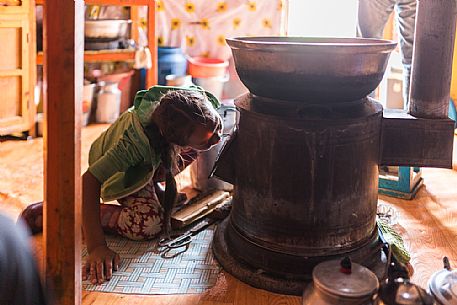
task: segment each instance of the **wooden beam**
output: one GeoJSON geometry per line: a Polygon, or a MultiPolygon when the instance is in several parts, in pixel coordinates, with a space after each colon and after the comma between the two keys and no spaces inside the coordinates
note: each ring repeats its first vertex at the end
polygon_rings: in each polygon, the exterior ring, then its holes
{"type": "Polygon", "coordinates": [[[55,304],[64,305],[81,305],[81,217],[80,128],[81,106],[83,83],[83,42],[84,2],[80,0],[46,0],[44,10],[44,89],[45,97],[44,162],[44,197],[45,201],[44,220],[44,248],[46,283],[53,293],[55,304]]]}
{"type": "Polygon", "coordinates": [[[139,32],[138,30],[141,26],[140,22],[141,22],[139,15],[139,10],[138,6],[131,6],[130,9],[130,20],[132,21],[131,28],[131,33],[130,38],[134,40],[134,41],[138,43],[139,39],[139,32]]]}
{"type": "MultiPolygon", "coordinates": [[[[85,51],[84,58],[84,62],[99,62],[120,61],[129,61],[129,60],[133,61],[135,58],[135,52],[132,50],[122,49],[117,50],[113,50],[93,51],[85,51]]],[[[43,52],[39,52],[37,55],[37,64],[43,64],[43,52]]]]}

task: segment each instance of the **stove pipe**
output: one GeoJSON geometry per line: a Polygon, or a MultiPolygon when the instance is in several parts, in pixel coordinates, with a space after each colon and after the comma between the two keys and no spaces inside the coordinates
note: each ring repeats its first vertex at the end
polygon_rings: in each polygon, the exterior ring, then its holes
{"type": "Polygon", "coordinates": [[[411,115],[419,118],[442,119],[448,117],[448,111],[450,96],[450,87],[452,72],[452,64],[454,43],[455,39],[456,17],[456,0],[418,0],[416,19],[415,37],[411,80],[410,99],[410,106],[409,111],[411,115]]]}

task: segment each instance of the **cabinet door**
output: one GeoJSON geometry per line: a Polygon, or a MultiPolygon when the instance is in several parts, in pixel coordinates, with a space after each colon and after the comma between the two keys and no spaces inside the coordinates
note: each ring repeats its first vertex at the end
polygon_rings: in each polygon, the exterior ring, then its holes
{"type": "Polygon", "coordinates": [[[32,36],[30,30],[30,24],[33,19],[29,14],[5,14],[0,11],[0,121],[0,135],[12,134],[32,130],[35,122],[35,104],[33,99],[36,74],[36,69],[33,55],[35,48],[32,42],[32,36]]]}

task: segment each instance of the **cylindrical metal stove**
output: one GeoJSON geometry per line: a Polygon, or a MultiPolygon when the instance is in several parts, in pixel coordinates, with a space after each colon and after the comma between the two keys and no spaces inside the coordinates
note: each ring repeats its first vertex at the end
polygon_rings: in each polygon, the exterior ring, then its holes
{"type": "Polygon", "coordinates": [[[451,162],[447,152],[452,150],[453,122],[445,119],[435,120],[418,119],[401,113],[385,115],[380,104],[365,96],[376,88],[386,67],[388,56],[396,44],[389,41],[370,39],[324,39],[277,37],[258,37],[227,40],[233,51],[237,71],[250,92],[236,101],[240,116],[237,132],[225,146],[216,164],[215,175],[235,185],[232,215],[217,228],[213,244],[214,254],[224,269],[243,281],[257,287],[280,293],[301,294],[306,280],[310,280],[313,267],[322,261],[348,256],[354,261],[371,269],[381,277],[384,270],[381,260],[381,249],[376,226],[376,217],[378,182],[378,164],[387,161],[420,165],[448,167],[451,162]],[[383,147],[386,143],[395,143],[395,147],[383,147]],[[419,132],[423,136],[410,142],[419,132]]]}
{"type": "MultiPolygon", "coordinates": [[[[381,105],[367,98],[344,104],[309,105],[301,103],[288,102],[253,96],[249,94],[235,102],[241,114],[236,142],[231,143],[236,160],[234,164],[235,178],[235,188],[233,209],[223,236],[216,237],[215,244],[223,240],[231,250],[230,256],[275,277],[286,278],[292,281],[285,288],[282,281],[267,288],[278,292],[299,293],[303,288],[301,282],[309,278],[316,263],[346,254],[350,255],[353,260],[373,268],[379,261],[381,256],[375,221],[377,198],[377,183],[382,113],[381,105]]],[[[262,283],[255,283],[264,279],[254,279],[253,285],[263,287],[262,283]]],[[[216,250],[217,259],[224,260],[220,251],[216,250]]]]}
{"type": "Polygon", "coordinates": [[[213,247],[216,257],[229,272],[252,285],[281,293],[301,294],[304,281],[311,278],[313,266],[323,261],[349,255],[353,261],[374,269],[380,263],[381,253],[376,226],[377,183],[382,119],[382,106],[365,96],[377,86],[385,69],[389,53],[395,45],[389,41],[361,39],[338,40],[334,43],[327,39],[317,40],[316,45],[308,39],[301,42],[291,37],[291,48],[275,39],[267,40],[271,46],[251,45],[247,42],[229,42],[234,50],[236,67],[251,93],[239,98],[235,103],[240,113],[239,128],[234,140],[226,146],[220,158],[216,175],[235,185],[231,217],[217,231],[213,247]],[[259,66],[262,58],[268,59],[266,66],[259,66]],[[230,175],[223,174],[224,168],[229,168],[230,175]],[[299,86],[305,78],[307,86],[299,86]],[[280,92],[284,99],[278,97],[280,92]]]}

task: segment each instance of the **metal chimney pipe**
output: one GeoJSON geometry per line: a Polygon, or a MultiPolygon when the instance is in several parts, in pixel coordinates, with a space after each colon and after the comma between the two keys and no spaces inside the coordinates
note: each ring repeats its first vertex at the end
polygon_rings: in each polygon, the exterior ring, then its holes
{"type": "Polygon", "coordinates": [[[456,23],[456,0],[418,0],[416,20],[414,49],[413,54],[413,63],[412,67],[409,111],[411,115],[420,118],[442,119],[448,117],[448,112],[450,96],[450,87],[452,72],[452,63],[456,23]]]}

